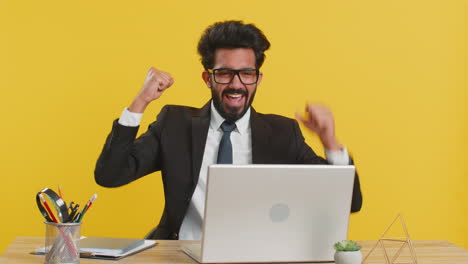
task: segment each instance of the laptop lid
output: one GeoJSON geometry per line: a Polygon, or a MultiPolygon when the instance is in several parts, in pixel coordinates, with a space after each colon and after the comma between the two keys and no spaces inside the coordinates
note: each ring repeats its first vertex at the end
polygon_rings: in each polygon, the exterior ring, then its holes
{"type": "Polygon", "coordinates": [[[207,192],[200,261],[204,263],[275,262],[300,262],[333,261],[333,244],[347,238],[347,234],[354,178],[354,166],[308,165],[211,165],[208,170],[207,192]]]}

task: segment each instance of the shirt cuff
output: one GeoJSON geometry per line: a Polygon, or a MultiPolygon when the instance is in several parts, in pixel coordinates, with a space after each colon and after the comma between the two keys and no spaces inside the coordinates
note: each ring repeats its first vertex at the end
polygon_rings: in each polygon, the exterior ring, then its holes
{"type": "Polygon", "coordinates": [[[342,149],[337,151],[333,151],[325,150],[325,155],[328,161],[333,165],[349,165],[350,158],[346,148],[344,146],[342,149]]]}
{"type": "Polygon", "coordinates": [[[138,127],[140,124],[143,114],[144,113],[134,113],[129,111],[128,108],[125,108],[122,113],[118,121],[119,124],[124,126],[131,127],[138,127]]]}

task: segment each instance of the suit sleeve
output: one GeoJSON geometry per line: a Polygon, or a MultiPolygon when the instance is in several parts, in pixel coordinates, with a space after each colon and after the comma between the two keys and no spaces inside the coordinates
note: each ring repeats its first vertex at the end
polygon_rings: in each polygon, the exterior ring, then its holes
{"type": "MultiPolygon", "coordinates": [[[[295,139],[293,144],[297,150],[296,152],[297,154],[296,159],[298,164],[330,164],[329,162],[321,157],[317,156],[313,150],[306,144],[303,136],[298,125],[297,121],[294,121],[293,130],[295,139]]],[[[362,193],[361,193],[359,177],[356,170],[354,182],[351,208],[351,212],[357,212],[361,210],[362,204],[362,193]]],[[[354,165],[352,158],[350,156],[350,161],[349,165],[354,165]]]]}
{"type": "Polygon", "coordinates": [[[114,121],[111,133],[108,136],[102,151],[97,161],[95,172],[95,180],[97,184],[106,187],[116,187],[124,185],[146,175],[161,169],[160,144],[160,139],[167,110],[166,106],[158,116],[157,121],[151,124],[146,132],[137,139],[135,139],[138,131],[138,127],[128,127],[120,125],[117,120],[114,121]]]}

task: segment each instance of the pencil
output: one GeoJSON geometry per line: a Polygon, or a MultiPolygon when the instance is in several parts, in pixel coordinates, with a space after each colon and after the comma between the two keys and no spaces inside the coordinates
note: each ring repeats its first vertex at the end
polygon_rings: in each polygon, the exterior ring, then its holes
{"type": "Polygon", "coordinates": [[[42,194],[39,194],[39,196],[41,200],[41,201],[45,207],[50,217],[52,218],[53,222],[58,223],[58,222],[55,216],[49,206],[42,194]]]}
{"type": "Polygon", "coordinates": [[[97,197],[97,194],[94,194],[85,206],[82,211],[77,221],[75,222],[81,222],[82,219],[84,215],[89,209],[97,197]]]}
{"type": "Polygon", "coordinates": [[[58,187],[59,195],[62,200],[64,199],[62,189],[60,184],[58,187]]]}

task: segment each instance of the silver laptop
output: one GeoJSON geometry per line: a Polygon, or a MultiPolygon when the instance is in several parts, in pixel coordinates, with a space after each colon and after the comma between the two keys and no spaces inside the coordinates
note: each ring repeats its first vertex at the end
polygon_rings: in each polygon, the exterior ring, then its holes
{"type": "Polygon", "coordinates": [[[202,242],[181,247],[183,251],[200,263],[282,262],[322,262],[333,261],[333,243],[347,239],[347,235],[354,178],[354,166],[308,165],[211,165],[208,170],[207,192],[202,242]]]}

